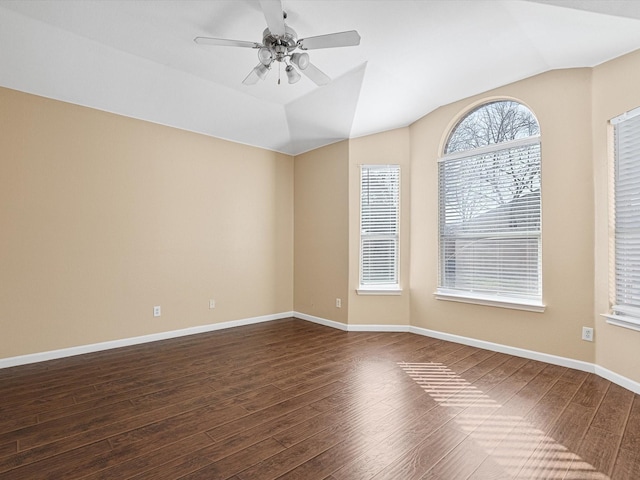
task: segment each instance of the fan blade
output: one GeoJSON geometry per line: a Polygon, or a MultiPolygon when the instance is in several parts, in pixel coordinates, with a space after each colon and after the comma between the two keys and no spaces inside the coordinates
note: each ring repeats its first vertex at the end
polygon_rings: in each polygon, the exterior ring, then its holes
{"type": "Polygon", "coordinates": [[[224,46],[239,47],[256,48],[260,48],[264,45],[254,42],[233,40],[228,39],[224,39],[205,37],[196,37],[194,40],[195,43],[202,45],[224,46]]]}
{"type": "Polygon", "coordinates": [[[261,61],[245,78],[242,83],[246,85],[252,85],[257,83],[261,79],[265,79],[268,74],[270,70],[271,62],[267,65],[264,65],[261,61]]]}
{"type": "Polygon", "coordinates": [[[307,67],[303,70],[301,69],[300,71],[317,85],[322,86],[327,84],[331,82],[332,79],[310,62],[307,67]]]}
{"type": "Polygon", "coordinates": [[[360,40],[361,38],[357,31],[351,30],[352,31],[341,32],[317,36],[316,36],[298,40],[298,45],[302,50],[339,47],[352,46],[356,46],[360,44],[360,40]]]}
{"type": "Polygon", "coordinates": [[[281,0],[260,0],[260,4],[264,14],[269,31],[274,35],[281,37],[285,35],[285,30],[284,15],[281,0]]]}
{"type": "Polygon", "coordinates": [[[242,83],[246,85],[253,85],[257,83],[260,79],[258,75],[255,70],[256,69],[252,69],[250,73],[246,76],[242,83]]]}

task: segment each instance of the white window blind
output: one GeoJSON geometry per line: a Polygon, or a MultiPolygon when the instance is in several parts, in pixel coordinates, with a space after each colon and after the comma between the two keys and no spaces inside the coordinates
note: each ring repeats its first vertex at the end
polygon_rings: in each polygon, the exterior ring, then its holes
{"type": "Polygon", "coordinates": [[[400,169],[399,165],[362,165],[361,170],[361,189],[360,228],[361,232],[360,265],[360,286],[398,286],[399,218],[399,211],[400,169]]]}
{"type": "Polygon", "coordinates": [[[614,187],[615,249],[614,260],[615,275],[613,315],[610,323],[622,322],[626,326],[633,328],[636,324],[640,329],[640,108],[612,120],[614,131],[614,187]]]}
{"type": "Polygon", "coordinates": [[[541,207],[540,184],[540,143],[538,135],[447,155],[439,161],[439,204],[440,264],[438,293],[448,294],[475,294],[540,302],[542,293],[541,278],[541,207]]]}

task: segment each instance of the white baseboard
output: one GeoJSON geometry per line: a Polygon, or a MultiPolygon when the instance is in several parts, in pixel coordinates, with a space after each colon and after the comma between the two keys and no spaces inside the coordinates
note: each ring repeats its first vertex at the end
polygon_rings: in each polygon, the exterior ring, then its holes
{"type": "Polygon", "coordinates": [[[293,312],[292,316],[296,318],[304,320],[344,331],[348,331],[348,325],[343,323],[330,320],[298,312],[293,312]]]}
{"type": "Polygon", "coordinates": [[[348,327],[348,331],[361,332],[410,332],[410,327],[406,325],[387,325],[365,324],[349,324],[348,327]]]}
{"type": "Polygon", "coordinates": [[[568,358],[510,346],[475,339],[412,326],[409,330],[413,333],[461,344],[472,346],[488,350],[543,362],[555,365],[566,367],[591,373],[595,373],[595,365],[591,363],[568,358]]]}
{"type": "Polygon", "coordinates": [[[56,359],[111,349],[163,340],[241,326],[293,317],[295,312],[285,312],[281,313],[205,325],[170,331],[92,344],[56,350],[0,359],[0,369],[5,368],[56,359]]]}
{"type": "Polygon", "coordinates": [[[598,365],[595,365],[595,373],[601,377],[606,379],[620,386],[637,394],[640,394],[640,383],[631,380],[625,377],[598,365]]]}
{"type": "Polygon", "coordinates": [[[298,312],[294,312],[293,315],[296,318],[338,329],[351,332],[410,332],[410,327],[406,325],[386,325],[364,324],[346,324],[298,312]]]}

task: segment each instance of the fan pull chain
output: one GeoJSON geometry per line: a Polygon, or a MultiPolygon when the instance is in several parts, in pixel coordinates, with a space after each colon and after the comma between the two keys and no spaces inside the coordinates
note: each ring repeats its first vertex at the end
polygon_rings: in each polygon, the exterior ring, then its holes
{"type": "Polygon", "coordinates": [[[281,81],[281,64],[282,63],[278,62],[278,85],[280,85],[281,81]]]}

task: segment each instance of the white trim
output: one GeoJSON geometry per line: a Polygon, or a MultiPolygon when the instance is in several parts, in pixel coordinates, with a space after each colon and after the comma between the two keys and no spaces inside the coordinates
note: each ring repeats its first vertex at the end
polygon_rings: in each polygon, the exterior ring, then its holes
{"type": "Polygon", "coordinates": [[[343,331],[354,332],[409,332],[411,327],[407,325],[389,325],[361,324],[346,324],[298,312],[294,312],[293,315],[296,318],[338,329],[343,331]]]}
{"type": "Polygon", "coordinates": [[[400,164],[373,164],[368,163],[364,164],[357,164],[358,169],[362,169],[363,167],[367,167],[373,169],[383,169],[391,167],[400,167],[400,164]]]}
{"type": "Polygon", "coordinates": [[[529,300],[509,298],[491,295],[484,295],[475,293],[471,294],[465,294],[448,292],[440,290],[434,293],[435,298],[439,300],[459,302],[504,308],[521,310],[541,313],[545,311],[546,306],[540,302],[529,300]]]}
{"type": "Polygon", "coordinates": [[[601,316],[605,317],[608,324],[625,328],[637,331],[640,331],[640,322],[637,318],[624,315],[606,314],[601,314],[601,316]]]}
{"type": "Polygon", "coordinates": [[[595,372],[597,375],[610,381],[637,394],[640,394],[640,383],[634,381],[630,379],[605,368],[595,364],[595,372]]]}
{"type": "Polygon", "coordinates": [[[535,145],[540,143],[540,135],[535,135],[529,137],[498,143],[476,148],[459,151],[444,155],[437,160],[439,163],[462,158],[479,156],[498,151],[506,150],[519,147],[531,145],[535,145]]]}
{"type": "Polygon", "coordinates": [[[591,373],[595,373],[595,365],[591,363],[560,356],[529,350],[519,348],[457,335],[411,326],[409,332],[421,335],[457,343],[524,358],[540,361],[551,364],[575,369],[591,373]]]}
{"type": "Polygon", "coordinates": [[[0,359],[0,369],[78,355],[157,341],[225,329],[287,318],[294,317],[294,311],[236,320],[181,329],[110,341],[55,350],[0,359]]]}
{"type": "Polygon", "coordinates": [[[380,286],[359,286],[356,290],[357,295],[394,295],[398,296],[402,294],[402,289],[396,285],[388,287],[380,286]]]}
{"type": "Polygon", "coordinates": [[[638,107],[630,111],[626,112],[611,119],[610,122],[613,126],[624,121],[632,118],[636,116],[640,115],[640,107],[638,107]]]}
{"type": "Polygon", "coordinates": [[[349,324],[348,327],[348,331],[353,332],[397,332],[406,333],[410,332],[410,326],[404,325],[386,325],[364,324],[349,324]]]}
{"type": "Polygon", "coordinates": [[[343,323],[330,320],[298,312],[293,312],[293,317],[315,323],[329,327],[338,329],[344,331],[348,331],[348,325],[343,323]]]}

